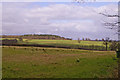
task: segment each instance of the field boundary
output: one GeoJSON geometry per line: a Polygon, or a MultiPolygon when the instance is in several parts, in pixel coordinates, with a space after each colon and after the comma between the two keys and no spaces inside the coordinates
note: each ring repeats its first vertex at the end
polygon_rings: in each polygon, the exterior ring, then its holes
{"type": "Polygon", "coordinates": [[[82,48],[73,48],[70,46],[59,46],[47,45],[34,44],[4,44],[0,45],[1,46],[22,46],[35,47],[46,47],[55,48],[59,48],[72,49],[76,49],[87,50],[91,50],[102,51],[107,51],[105,50],[92,49],[82,48]]]}

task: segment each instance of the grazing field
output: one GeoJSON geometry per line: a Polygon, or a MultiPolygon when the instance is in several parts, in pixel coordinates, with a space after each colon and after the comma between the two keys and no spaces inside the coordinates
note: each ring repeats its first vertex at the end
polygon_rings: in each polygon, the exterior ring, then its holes
{"type": "Polygon", "coordinates": [[[53,48],[27,47],[18,47],[13,46],[11,47],[3,46],[2,49],[2,74],[3,78],[111,78],[118,77],[117,74],[118,71],[117,60],[115,57],[116,53],[113,51],[93,51],[87,50],[71,49],[53,48]]]}
{"type": "Polygon", "coordinates": [[[58,44],[61,45],[59,44],[64,45],[95,45],[102,46],[103,45],[103,41],[81,41],[79,44],[77,40],[43,40],[35,39],[31,39],[33,40],[28,40],[28,42],[32,43],[43,44],[49,45],[47,44],[51,45],[53,44],[53,45],[58,44]]]}
{"type": "MultiPolygon", "coordinates": [[[[58,45],[56,44],[61,45],[91,45],[104,46],[103,43],[103,41],[80,41],[80,42],[79,44],[77,40],[49,40],[51,39],[47,40],[43,39],[44,40],[40,39],[23,39],[23,42],[18,42],[20,43],[24,43],[33,44],[33,43],[37,44],[48,45],[58,45]]],[[[17,38],[0,38],[3,39],[15,39],[20,40],[17,38]]]]}
{"type": "MultiPolygon", "coordinates": [[[[41,40],[37,39],[32,39],[30,40],[24,40],[23,42],[19,42],[19,43],[30,44],[34,44],[45,45],[54,46],[58,47],[56,46],[63,47],[69,47],[73,49],[79,49],[79,48],[87,50],[103,50],[101,51],[106,50],[105,46],[106,47],[103,43],[103,41],[83,41],[81,40],[79,44],[77,40],[43,40],[39,39],[41,40]]],[[[109,43],[108,46],[108,50],[112,50],[109,48],[109,43]]]]}
{"type": "MultiPolygon", "coordinates": [[[[21,45],[25,45],[24,44],[29,46],[30,45],[39,45],[41,48],[43,44],[45,48],[45,46],[49,46],[58,47],[56,48],[60,47],[64,48],[79,49],[90,50],[94,50],[105,51],[106,50],[106,46],[103,44],[103,41],[85,41],[81,40],[79,44],[78,41],[79,40],[55,40],[47,39],[49,40],[42,39],[44,40],[40,39],[23,39],[21,42],[20,40],[16,38],[18,42],[17,43],[21,45]]],[[[112,49],[109,47],[109,46],[111,43],[108,44],[108,47],[107,49],[110,50],[112,49]]],[[[5,39],[11,39],[9,38],[2,38],[5,39]]],[[[6,43],[5,41],[4,43],[6,43]]]]}

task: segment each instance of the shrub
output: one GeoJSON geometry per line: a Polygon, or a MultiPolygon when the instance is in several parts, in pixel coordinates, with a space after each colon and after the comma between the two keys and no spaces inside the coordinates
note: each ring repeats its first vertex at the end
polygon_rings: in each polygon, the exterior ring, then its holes
{"type": "Polygon", "coordinates": [[[113,50],[117,50],[118,44],[116,41],[113,41],[110,45],[110,49],[113,50]]]}
{"type": "Polygon", "coordinates": [[[17,42],[17,40],[15,39],[11,40],[6,39],[2,40],[2,44],[16,44],[17,42]]]}
{"type": "Polygon", "coordinates": [[[23,39],[22,37],[21,37],[19,37],[19,41],[21,41],[22,43],[23,39]]]}

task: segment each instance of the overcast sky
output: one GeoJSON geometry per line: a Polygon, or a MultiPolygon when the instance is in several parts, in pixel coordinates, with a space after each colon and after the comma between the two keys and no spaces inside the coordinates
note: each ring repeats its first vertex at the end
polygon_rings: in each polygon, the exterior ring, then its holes
{"type": "Polygon", "coordinates": [[[74,39],[81,38],[82,40],[83,36],[85,38],[97,39],[96,38],[100,39],[102,38],[109,37],[112,39],[117,39],[117,36],[114,30],[107,29],[102,23],[105,21],[109,21],[109,22],[117,20],[116,18],[113,19],[105,17],[105,16],[99,14],[97,14],[101,12],[109,14],[117,14],[118,12],[118,7],[117,3],[110,2],[112,3],[105,2],[87,3],[83,4],[79,4],[71,2],[61,3],[63,2],[15,2],[6,2],[2,4],[2,34],[12,34],[16,35],[23,34],[52,34],[70,38],[74,39]]]}

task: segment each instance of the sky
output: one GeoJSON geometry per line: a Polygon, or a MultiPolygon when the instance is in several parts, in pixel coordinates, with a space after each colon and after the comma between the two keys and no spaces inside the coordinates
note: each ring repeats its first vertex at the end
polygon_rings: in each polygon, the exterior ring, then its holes
{"type": "Polygon", "coordinates": [[[112,22],[117,20],[117,18],[109,18],[104,16],[98,13],[115,14],[119,13],[118,12],[118,7],[117,2],[88,2],[84,3],[68,2],[3,2],[2,5],[2,34],[11,35],[31,34],[50,34],[57,35],[65,37],[74,39],[78,39],[78,38],[82,39],[83,37],[86,38],[96,39],[96,38],[100,39],[108,37],[110,37],[110,39],[117,39],[117,35],[115,30],[111,30],[106,28],[103,24],[105,22],[112,22]]]}

